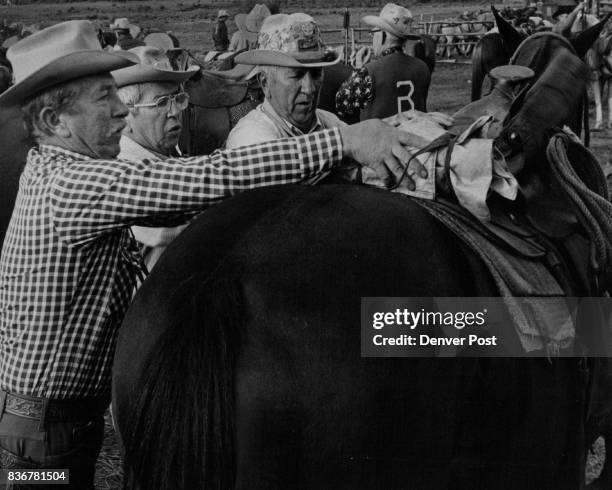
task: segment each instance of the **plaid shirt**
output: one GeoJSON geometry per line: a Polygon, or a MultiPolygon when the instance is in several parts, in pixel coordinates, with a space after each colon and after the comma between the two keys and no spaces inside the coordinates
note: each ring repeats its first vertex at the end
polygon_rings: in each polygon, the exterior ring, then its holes
{"type": "Polygon", "coordinates": [[[41,146],[30,151],[20,182],[19,193],[0,259],[0,384],[3,389],[20,394],[59,399],[109,395],[111,367],[117,333],[143,265],[129,225],[163,226],[176,223],[178,216],[187,217],[227,197],[251,188],[300,181],[328,168],[342,159],[342,146],[339,130],[333,129],[297,138],[219,152],[207,156],[161,161],[128,162],[119,160],[96,160],[52,146],[41,146]]]}

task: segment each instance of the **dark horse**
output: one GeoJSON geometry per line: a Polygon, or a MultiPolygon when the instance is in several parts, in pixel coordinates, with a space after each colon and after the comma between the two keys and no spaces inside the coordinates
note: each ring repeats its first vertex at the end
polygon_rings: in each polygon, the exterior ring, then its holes
{"type": "MultiPolygon", "coordinates": [[[[488,269],[469,248],[414,200],[379,189],[356,185],[274,186],[245,193],[205,211],[171,246],[138,293],[121,329],[115,361],[113,392],[116,420],[124,443],[128,487],[144,489],[539,489],[581,489],[584,485],[587,413],[591,413],[599,391],[595,378],[599,364],[582,358],[455,358],[361,358],[360,297],[434,297],[497,296],[499,292],[488,269]]],[[[573,71],[564,66],[554,73],[567,78],[568,94],[550,87],[559,77],[543,71],[544,82],[514,110],[500,138],[509,145],[520,140],[525,142],[524,160],[509,157],[523,189],[544,181],[548,199],[557,198],[568,213],[573,208],[550,180],[550,166],[538,143],[549,128],[540,127],[543,110],[553,126],[569,116],[585,83],[570,76],[585,73],[569,46],[561,58],[578,68],[573,71]],[[548,94],[557,111],[534,102],[548,94]]],[[[493,327],[506,346],[519,344],[508,319],[493,327]]],[[[505,203],[515,214],[530,217],[533,196],[525,196],[520,203],[505,203]]],[[[574,295],[594,294],[574,280],[574,295]]],[[[583,229],[574,223],[571,234],[583,229]]]]}
{"type": "MultiPolygon", "coordinates": [[[[504,19],[494,7],[491,8],[495,17],[498,32],[489,32],[482,37],[477,44],[472,55],[472,66],[471,93],[472,101],[478,100],[481,97],[483,84],[489,72],[495,67],[506,64],[514,52],[522,41],[527,38],[527,34],[519,29],[514,28],[509,22],[504,19]]],[[[583,43],[580,44],[574,43],[579,55],[583,58],[591,44],[583,43]]],[[[603,28],[609,16],[592,28],[599,34],[603,28]]],[[[584,39],[591,39],[590,35],[584,39]]]]}

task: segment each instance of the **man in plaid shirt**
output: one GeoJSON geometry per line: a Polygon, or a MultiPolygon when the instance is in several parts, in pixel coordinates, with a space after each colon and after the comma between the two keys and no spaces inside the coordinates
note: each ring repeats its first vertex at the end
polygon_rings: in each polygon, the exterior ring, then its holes
{"type": "Polygon", "coordinates": [[[71,488],[93,488],[94,467],[103,439],[103,414],[110,398],[110,372],[117,332],[134,289],[145,270],[129,227],[133,225],[166,226],[177,224],[213,204],[242,191],[256,187],[302,181],[334,166],[344,157],[367,163],[390,183],[410,157],[404,146],[409,136],[377,120],[358,125],[192,158],[134,162],[115,160],[127,110],[120,100],[110,71],[133,64],[128,54],[102,52],[93,27],[88,21],[69,21],[45,29],[12,46],[7,54],[14,67],[16,84],[0,96],[0,104],[20,104],[37,145],[29,152],[15,207],[0,259],[0,465],[4,468],[69,468],[71,488]]]}

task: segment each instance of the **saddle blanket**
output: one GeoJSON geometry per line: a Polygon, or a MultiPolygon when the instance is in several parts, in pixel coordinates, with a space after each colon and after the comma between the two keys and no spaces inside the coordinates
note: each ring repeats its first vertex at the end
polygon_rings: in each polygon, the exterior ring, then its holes
{"type": "Polygon", "coordinates": [[[554,277],[542,261],[545,251],[540,258],[522,256],[499,245],[483,232],[483,225],[456,205],[445,201],[433,201],[418,199],[414,200],[446,226],[472,250],[482,261],[492,276],[511,317],[522,346],[526,353],[532,353],[543,350],[550,357],[557,355],[560,350],[571,348],[575,337],[575,323],[563,291],[554,277]]]}

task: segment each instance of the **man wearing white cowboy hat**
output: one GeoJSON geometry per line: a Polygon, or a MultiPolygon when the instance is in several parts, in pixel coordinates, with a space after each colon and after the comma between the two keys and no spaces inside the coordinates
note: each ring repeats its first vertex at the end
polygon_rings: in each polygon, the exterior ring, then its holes
{"type": "Polygon", "coordinates": [[[372,27],[374,56],[380,58],[357,69],[338,91],[336,99],[336,108],[339,115],[352,115],[361,112],[361,120],[372,118],[384,118],[409,110],[426,111],[426,102],[430,81],[430,73],[426,64],[421,60],[403,53],[402,44],[407,39],[421,39],[418,35],[411,32],[412,14],[408,9],[388,2],[383,8],[379,16],[367,16],[363,18],[364,23],[372,27]]]}
{"type": "MultiPolygon", "coordinates": [[[[174,71],[164,51],[147,45],[129,50],[140,58],[140,64],[114,71],[112,74],[117,84],[119,98],[130,109],[120,141],[120,152],[117,158],[137,162],[144,160],[161,160],[175,154],[182,127],[179,115],[187,107],[189,99],[188,94],[182,91],[181,84],[197,72],[198,67],[191,67],[185,71],[174,71]]],[[[147,269],[150,271],[169,243],[184,229],[186,224],[173,227],[155,227],[133,226],[132,230],[137,241],[142,245],[141,250],[147,269]]]]}
{"type": "Polygon", "coordinates": [[[144,44],[141,40],[137,39],[139,34],[141,33],[141,29],[137,25],[131,24],[127,18],[118,18],[109,26],[115,33],[117,40],[115,46],[115,50],[128,50],[144,44]]]}
{"type": "Polygon", "coordinates": [[[229,44],[229,40],[227,27],[225,22],[229,16],[228,12],[225,10],[220,10],[217,17],[217,21],[215,25],[212,38],[213,36],[214,50],[223,52],[227,51],[229,44]]]}
{"type": "Polygon", "coordinates": [[[256,4],[248,14],[241,13],[236,15],[234,20],[238,29],[232,36],[229,46],[229,51],[236,52],[256,47],[258,34],[265,19],[271,15],[269,8],[265,5],[261,4],[256,4]]]}
{"type": "MultiPolygon", "coordinates": [[[[3,468],[69,468],[71,489],[92,489],[95,464],[103,439],[104,426],[103,415],[110,398],[111,367],[117,332],[138,281],[146,271],[129,227],[150,224],[164,226],[175,224],[238,192],[257,187],[301,181],[338,164],[344,156],[370,165],[391,183],[411,157],[404,147],[410,136],[378,120],[343,128],[323,131],[295,138],[187,159],[147,159],[137,163],[116,159],[128,109],[118,98],[116,84],[110,73],[136,62],[132,53],[102,51],[91,22],[70,20],[42,30],[12,46],[7,53],[14,69],[15,84],[0,96],[0,106],[20,105],[36,146],[30,150],[21,178],[17,199],[0,258],[0,460],[3,468]]],[[[413,169],[423,176],[424,169],[416,164],[413,169]]]]}
{"type": "Polygon", "coordinates": [[[264,102],[241,119],[228,136],[226,147],[230,148],[310,133],[322,129],[346,125],[333,114],[316,108],[322,83],[322,68],[339,62],[338,53],[327,51],[322,41],[319,28],[311,16],[301,13],[272,15],[264,21],[260,31],[257,49],[239,54],[236,58],[237,63],[257,66],[259,80],[265,97],[264,102]]]}

